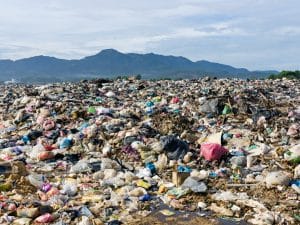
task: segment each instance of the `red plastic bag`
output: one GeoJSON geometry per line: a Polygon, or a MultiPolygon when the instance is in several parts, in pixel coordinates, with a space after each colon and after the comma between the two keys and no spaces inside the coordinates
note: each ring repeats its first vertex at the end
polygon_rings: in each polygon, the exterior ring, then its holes
{"type": "Polygon", "coordinates": [[[54,221],[54,217],[49,213],[47,213],[45,214],[40,216],[35,219],[36,222],[39,223],[49,223],[54,221]]]}
{"type": "Polygon", "coordinates": [[[49,151],[42,151],[44,152],[40,152],[38,155],[38,159],[41,161],[51,159],[55,157],[55,154],[53,152],[49,151]]]}
{"type": "Polygon", "coordinates": [[[178,97],[174,97],[171,99],[171,103],[174,104],[179,103],[180,99],[178,97]]]}
{"type": "Polygon", "coordinates": [[[55,149],[58,149],[54,146],[50,145],[44,145],[44,147],[47,151],[51,151],[55,149]]]}
{"type": "Polygon", "coordinates": [[[203,143],[201,146],[201,151],[200,155],[204,157],[206,160],[210,161],[219,160],[223,155],[227,154],[228,150],[222,146],[218,144],[212,143],[203,143]]]}

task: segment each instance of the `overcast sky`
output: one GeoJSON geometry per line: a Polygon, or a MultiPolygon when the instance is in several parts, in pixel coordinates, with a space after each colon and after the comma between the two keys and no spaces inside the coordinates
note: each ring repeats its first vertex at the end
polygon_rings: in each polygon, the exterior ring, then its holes
{"type": "Polygon", "coordinates": [[[152,52],[167,55],[181,55],[194,61],[203,59],[232,65],[238,67],[245,67],[252,70],[261,69],[300,69],[300,0],[294,0],[136,0],[0,0],[0,59],[16,59],[38,55],[46,55],[69,59],[75,59],[94,54],[103,49],[112,48],[125,52],[147,53],[152,52]]]}

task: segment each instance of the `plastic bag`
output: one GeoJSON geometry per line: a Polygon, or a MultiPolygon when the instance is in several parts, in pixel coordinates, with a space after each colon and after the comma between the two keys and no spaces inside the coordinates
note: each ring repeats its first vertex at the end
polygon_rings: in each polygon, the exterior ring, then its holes
{"type": "Polygon", "coordinates": [[[296,145],[290,148],[289,151],[288,151],[284,154],[284,158],[289,161],[296,164],[300,163],[300,144],[299,144],[297,145],[296,145]]]}
{"type": "Polygon", "coordinates": [[[46,151],[46,150],[43,145],[39,143],[40,144],[35,145],[32,149],[32,150],[27,153],[31,159],[38,159],[38,158],[40,154],[41,153],[46,151]]]}
{"type": "Polygon", "coordinates": [[[161,142],[163,147],[163,149],[166,153],[169,159],[174,160],[183,159],[184,155],[189,151],[189,147],[187,143],[175,137],[170,135],[171,136],[168,136],[161,138],[161,142]]]}
{"type": "Polygon", "coordinates": [[[70,196],[74,196],[76,195],[78,190],[77,189],[77,185],[74,183],[67,183],[63,185],[62,189],[62,193],[63,193],[69,196],[70,198],[70,196]]]}
{"type": "Polygon", "coordinates": [[[62,139],[59,145],[60,149],[67,148],[71,147],[72,143],[72,140],[68,138],[63,138],[65,139],[62,139]]]}
{"type": "Polygon", "coordinates": [[[162,172],[165,168],[167,166],[168,160],[166,155],[164,154],[162,154],[158,156],[158,160],[154,163],[155,167],[158,172],[162,172]]]}
{"type": "Polygon", "coordinates": [[[222,156],[226,154],[229,151],[220,145],[213,143],[203,143],[201,146],[201,156],[203,156],[206,160],[211,161],[216,160],[220,160],[222,156]]]}
{"type": "Polygon", "coordinates": [[[83,161],[78,161],[76,164],[71,167],[70,171],[71,173],[75,173],[90,172],[91,171],[91,167],[90,166],[87,162],[82,160],[83,161]]]}
{"type": "Polygon", "coordinates": [[[44,183],[45,183],[45,177],[44,175],[36,174],[31,174],[27,176],[28,181],[34,186],[39,189],[41,189],[42,188],[44,183]]]}
{"type": "Polygon", "coordinates": [[[218,111],[218,99],[211,99],[209,100],[205,98],[200,98],[202,99],[199,99],[200,104],[201,104],[199,108],[199,112],[202,113],[217,113],[218,111]]]}
{"type": "Polygon", "coordinates": [[[45,214],[40,216],[35,219],[36,222],[39,223],[48,223],[53,222],[55,218],[49,213],[47,213],[45,214]]]}
{"type": "Polygon", "coordinates": [[[201,182],[199,182],[191,177],[189,177],[186,179],[185,180],[181,186],[181,188],[185,189],[189,189],[194,192],[197,193],[203,193],[207,191],[207,187],[205,183],[201,182]]]}
{"type": "Polygon", "coordinates": [[[274,185],[288,185],[290,181],[290,174],[284,171],[274,171],[269,173],[268,173],[266,177],[266,183],[267,187],[270,187],[274,185]]]}

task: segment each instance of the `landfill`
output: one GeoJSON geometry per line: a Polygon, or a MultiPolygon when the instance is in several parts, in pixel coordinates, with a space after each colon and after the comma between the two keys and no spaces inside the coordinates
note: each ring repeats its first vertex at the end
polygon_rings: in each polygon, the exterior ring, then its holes
{"type": "Polygon", "coordinates": [[[138,80],[133,78],[112,80],[100,79],[48,84],[12,84],[0,85],[0,224],[26,225],[33,224],[51,224],[55,225],[76,224],[82,225],[159,224],[300,224],[300,81],[283,79],[277,80],[259,80],[217,79],[206,77],[201,79],[187,80],[138,80]]]}

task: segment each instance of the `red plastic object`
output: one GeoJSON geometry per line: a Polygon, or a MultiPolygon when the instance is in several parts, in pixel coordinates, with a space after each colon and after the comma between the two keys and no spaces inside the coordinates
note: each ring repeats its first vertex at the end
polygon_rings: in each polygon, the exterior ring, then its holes
{"type": "Polygon", "coordinates": [[[223,155],[227,154],[228,150],[222,146],[218,144],[212,143],[203,143],[201,146],[201,151],[200,155],[204,157],[205,159],[209,161],[220,160],[220,159],[223,155]]]}
{"type": "Polygon", "coordinates": [[[45,214],[40,216],[35,219],[36,222],[39,223],[49,223],[54,221],[54,217],[49,213],[47,213],[45,214]]]}
{"type": "Polygon", "coordinates": [[[180,100],[178,97],[174,97],[171,99],[171,103],[174,104],[178,103],[180,100]]]}

